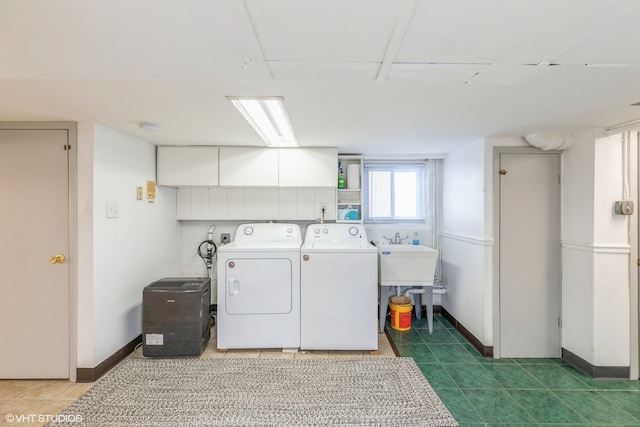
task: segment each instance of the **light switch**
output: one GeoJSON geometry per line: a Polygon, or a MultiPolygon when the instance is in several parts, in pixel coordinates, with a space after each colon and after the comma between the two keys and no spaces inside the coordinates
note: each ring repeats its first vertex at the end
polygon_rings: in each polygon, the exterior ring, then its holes
{"type": "Polygon", "coordinates": [[[143,198],[143,187],[137,187],[137,200],[142,200],[143,198]]]}
{"type": "Polygon", "coordinates": [[[107,203],[106,208],[106,218],[118,218],[119,216],[119,207],[117,203],[107,203]]]}

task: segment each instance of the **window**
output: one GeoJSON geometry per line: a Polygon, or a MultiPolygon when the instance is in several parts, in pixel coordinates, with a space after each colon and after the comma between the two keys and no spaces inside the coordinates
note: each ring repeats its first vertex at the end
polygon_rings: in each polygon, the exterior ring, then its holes
{"type": "Polygon", "coordinates": [[[369,222],[424,222],[425,218],[425,165],[422,161],[412,163],[365,163],[364,168],[364,182],[365,200],[364,221],[369,222]]]}

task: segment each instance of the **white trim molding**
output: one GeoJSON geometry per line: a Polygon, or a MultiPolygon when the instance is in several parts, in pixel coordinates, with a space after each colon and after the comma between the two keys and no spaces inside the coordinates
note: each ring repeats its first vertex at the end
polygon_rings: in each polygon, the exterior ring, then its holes
{"type": "Polygon", "coordinates": [[[563,241],[561,243],[562,248],[592,253],[617,254],[631,254],[631,246],[627,244],[612,244],[614,243],[604,244],[570,241],[563,241]]]}
{"type": "Polygon", "coordinates": [[[494,246],[494,242],[495,242],[493,238],[482,238],[460,234],[447,232],[445,231],[440,231],[439,235],[442,237],[454,240],[462,241],[468,243],[481,246],[494,246]]]}

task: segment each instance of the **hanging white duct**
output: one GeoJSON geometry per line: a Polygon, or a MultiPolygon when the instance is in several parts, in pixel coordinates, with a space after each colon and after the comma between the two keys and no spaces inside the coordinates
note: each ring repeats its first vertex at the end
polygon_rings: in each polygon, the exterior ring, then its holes
{"type": "Polygon", "coordinates": [[[525,140],[531,145],[539,148],[543,150],[565,150],[573,146],[577,139],[576,133],[569,132],[567,133],[532,133],[524,136],[525,140]]]}

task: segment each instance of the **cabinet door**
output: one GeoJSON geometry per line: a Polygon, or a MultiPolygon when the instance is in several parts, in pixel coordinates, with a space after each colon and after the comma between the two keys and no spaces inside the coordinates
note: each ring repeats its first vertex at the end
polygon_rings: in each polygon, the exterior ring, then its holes
{"type": "Polygon", "coordinates": [[[278,186],[278,154],[277,150],[266,148],[234,147],[220,147],[220,186],[262,187],[269,186],[274,187],[278,186]]]}
{"type": "Polygon", "coordinates": [[[279,149],[279,183],[280,187],[335,187],[337,183],[337,148],[292,148],[290,149],[279,149]]]}
{"type": "Polygon", "coordinates": [[[157,146],[157,181],[158,185],[170,186],[218,186],[218,147],[203,146],[199,147],[191,146],[157,146]]]}

